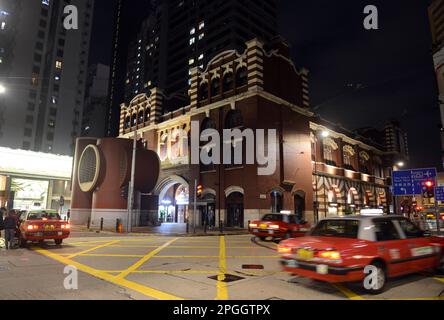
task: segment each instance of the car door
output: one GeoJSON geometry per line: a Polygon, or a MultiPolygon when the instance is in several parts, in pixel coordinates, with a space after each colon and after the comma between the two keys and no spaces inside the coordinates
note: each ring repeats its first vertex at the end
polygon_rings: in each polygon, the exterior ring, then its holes
{"type": "Polygon", "coordinates": [[[396,221],[403,233],[408,245],[409,252],[411,257],[409,263],[409,268],[413,271],[419,271],[427,269],[432,268],[437,265],[438,260],[438,256],[435,251],[435,248],[431,244],[431,237],[426,235],[419,227],[409,220],[405,218],[400,218],[396,220],[396,221]]]}
{"type": "Polygon", "coordinates": [[[396,276],[408,273],[409,260],[411,256],[408,247],[408,241],[403,236],[398,227],[394,223],[392,219],[382,218],[373,220],[374,224],[377,250],[378,255],[386,262],[389,276],[396,276]]]}

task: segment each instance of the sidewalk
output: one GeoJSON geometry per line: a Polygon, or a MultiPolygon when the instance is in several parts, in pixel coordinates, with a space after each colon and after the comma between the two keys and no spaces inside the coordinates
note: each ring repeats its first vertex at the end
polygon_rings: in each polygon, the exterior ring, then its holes
{"type": "Polygon", "coordinates": [[[113,230],[104,230],[102,231],[94,229],[89,229],[85,226],[78,226],[72,225],[71,230],[74,235],[77,233],[86,233],[91,235],[96,234],[119,236],[140,236],[153,235],[162,236],[160,235],[169,236],[188,237],[205,236],[238,235],[244,235],[249,234],[248,230],[239,229],[225,228],[222,233],[218,228],[209,230],[205,234],[203,228],[196,228],[195,234],[192,227],[189,228],[189,232],[187,234],[186,225],[184,224],[166,224],[156,227],[134,227],[131,233],[127,233],[125,232],[121,234],[118,233],[113,230]]]}

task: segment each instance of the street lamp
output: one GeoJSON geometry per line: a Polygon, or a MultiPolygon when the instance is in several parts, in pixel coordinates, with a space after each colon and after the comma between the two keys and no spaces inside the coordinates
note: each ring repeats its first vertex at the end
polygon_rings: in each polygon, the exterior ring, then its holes
{"type": "Polygon", "coordinates": [[[4,94],[6,91],[6,87],[1,84],[0,85],[0,94],[4,94]]]}
{"type": "Polygon", "coordinates": [[[405,166],[405,163],[401,161],[397,163],[397,166],[401,168],[405,166]]]}
{"type": "Polygon", "coordinates": [[[330,133],[327,131],[325,130],[321,132],[321,134],[322,138],[326,138],[329,137],[330,133]]]}

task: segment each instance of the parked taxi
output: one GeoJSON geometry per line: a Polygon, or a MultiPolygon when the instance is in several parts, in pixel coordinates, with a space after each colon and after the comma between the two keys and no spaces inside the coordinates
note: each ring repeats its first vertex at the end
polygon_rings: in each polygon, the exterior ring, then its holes
{"type": "Polygon", "coordinates": [[[30,210],[32,211],[22,213],[19,217],[19,222],[18,233],[20,245],[25,247],[28,242],[42,242],[46,240],[54,240],[55,244],[59,245],[62,244],[63,240],[69,237],[70,233],[70,227],[69,223],[61,219],[60,215],[56,211],[50,210],[30,210]]]}
{"type": "Polygon", "coordinates": [[[297,216],[293,214],[280,214],[275,213],[264,215],[262,219],[257,221],[252,221],[249,225],[249,232],[258,237],[262,240],[269,238],[274,239],[288,239],[294,237],[300,237],[304,236],[306,232],[310,231],[310,225],[305,221],[299,220],[297,216]]]}
{"type": "Polygon", "coordinates": [[[308,278],[334,283],[359,281],[367,292],[374,294],[382,292],[386,284],[388,278],[414,273],[428,269],[434,269],[440,272],[444,272],[444,237],[432,236],[430,232],[423,231],[404,216],[359,216],[328,218],[320,221],[310,232],[306,237],[282,241],[278,247],[278,251],[282,256],[281,263],[285,271],[308,278]],[[374,282],[369,286],[369,274],[375,272],[374,282]]]}

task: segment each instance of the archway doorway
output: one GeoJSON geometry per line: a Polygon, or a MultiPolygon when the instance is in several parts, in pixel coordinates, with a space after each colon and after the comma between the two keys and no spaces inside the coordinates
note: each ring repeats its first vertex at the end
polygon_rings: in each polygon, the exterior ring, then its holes
{"type": "Polygon", "coordinates": [[[227,220],[227,227],[236,228],[244,228],[244,195],[239,192],[234,192],[229,194],[226,200],[227,220]]]}
{"type": "Polygon", "coordinates": [[[213,193],[208,193],[203,196],[203,197],[201,201],[201,205],[199,207],[200,214],[201,220],[201,226],[203,227],[207,227],[211,229],[215,227],[216,225],[216,197],[213,193]]]}
{"type": "Polygon", "coordinates": [[[159,194],[159,204],[158,211],[159,221],[162,223],[177,223],[181,224],[186,223],[189,216],[189,185],[183,178],[176,176],[170,176],[158,185],[155,190],[155,194],[159,194]]]}

